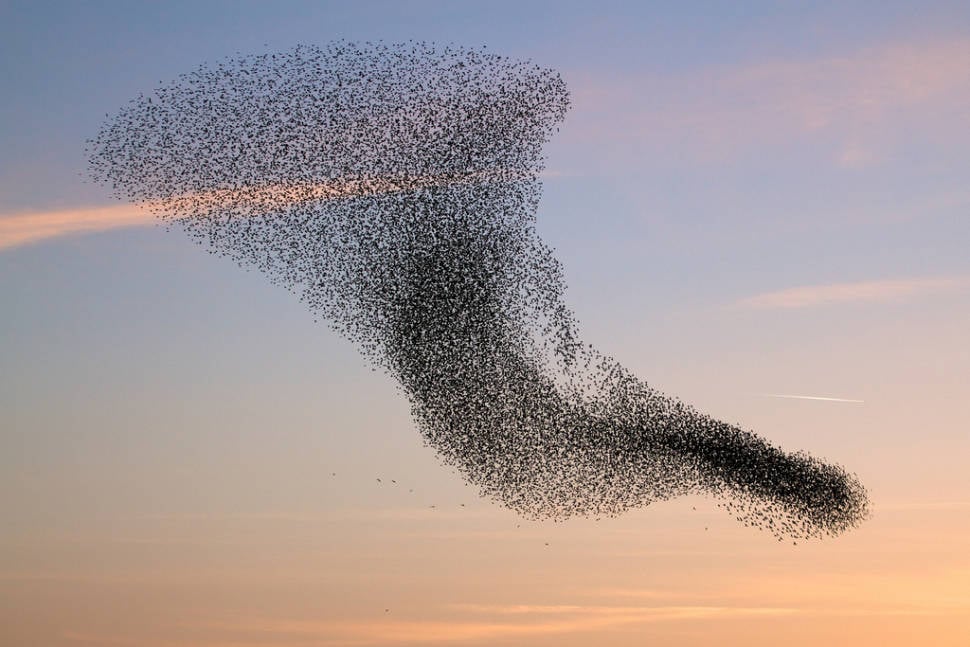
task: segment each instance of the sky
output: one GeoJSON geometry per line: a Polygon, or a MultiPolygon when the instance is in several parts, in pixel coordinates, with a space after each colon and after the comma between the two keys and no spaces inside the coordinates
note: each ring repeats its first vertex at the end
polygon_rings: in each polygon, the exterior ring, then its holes
{"type": "Polygon", "coordinates": [[[970,480],[965,466],[970,447],[970,219],[970,8],[966,3],[464,2],[16,2],[0,3],[0,515],[0,643],[9,645],[183,647],[301,647],[321,645],[755,645],[964,645],[970,630],[970,480]],[[538,231],[564,265],[568,299],[586,339],[658,389],[779,444],[836,461],[860,477],[872,499],[872,518],[839,538],[792,543],[742,525],[704,496],[676,499],[599,521],[534,522],[482,498],[425,446],[395,385],[286,291],[214,255],[85,179],[85,142],[128,100],[206,62],[336,40],[403,42],[411,39],[475,46],[558,70],[571,90],[572,108],[548,152],[538,231]]]}

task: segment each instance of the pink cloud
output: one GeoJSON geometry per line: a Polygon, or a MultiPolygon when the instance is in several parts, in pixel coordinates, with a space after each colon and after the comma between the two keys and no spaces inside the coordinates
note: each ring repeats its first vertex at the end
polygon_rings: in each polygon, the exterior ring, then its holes
{"type": "Polygon", "coordinates": [[[490,178],[507,178],[510,173],[499,170],[488,173],[481,172],[461,175],[435,175],[420,177],[349,178],[320,183],[283,184],[215,190],[136,205],[128,204],[4,215],[0,213],[0,250],[12,248],[66,235],[98,232],[127,227],[144,226],[157,221],[157,215],[189,209],[196,212],[204,212],[206,208],[223,209],[228,208],[241,217],[257,215],[273,208],[349,196],[396,192],[437,185],[474,182],[490,178]]]}
{"type": "Polygon", "coordinates": [[[71,209],[0,216],[0,250],[7,249],[66,235],[110,230],[124,227],[143,226],[154,222],[154,216],[149,212],[132,205],[123,204],[113,206],[71,209]]]}
{"type": "Polygon", "coordinates": [[[925,294],[960,288],[970,285],[970,277],[943,277],[855,282],[795,287],[756,295],[740,300],[737,305],[750,308],[785,309],[810,307],[840,303],[869,302],[897,302],[906,300],[925,294]]]}
{"type": "Polygon", "coordinates": [[[573,75],[575,106],[568,129],[564,128],[562,137],[625,146],[633,144],[662,147],[667,154],[720,158],[762,145],[824,135],[831,141],[833,164],[854,168],[877,161],[901,138],[916,133],[941,145],[954,145],[954,137],[965,142],[963,122],[970,106],[970,38],[920,43],[895,43],[836,56],[712,67],[675,77],[657,75],[631,78],[573,75]]]}

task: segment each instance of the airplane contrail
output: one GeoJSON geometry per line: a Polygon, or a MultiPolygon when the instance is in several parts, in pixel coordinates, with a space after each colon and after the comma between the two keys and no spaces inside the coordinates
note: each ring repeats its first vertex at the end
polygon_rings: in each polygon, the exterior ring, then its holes
{"type": "Polygon", "coordinates": [[[839,402],[854,403],[864,403],[864,400],[816,396],[782,394],[760,393],[755,395],[766,397],[796,399],[839,402]]]}

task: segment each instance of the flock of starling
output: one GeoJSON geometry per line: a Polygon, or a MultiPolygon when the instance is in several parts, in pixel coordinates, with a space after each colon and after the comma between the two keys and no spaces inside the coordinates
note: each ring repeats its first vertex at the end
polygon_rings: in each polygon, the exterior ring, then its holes
{"type": "Polygon", "coordinates": [[[803,453],[787,453],[746,430],[714,419],[658,391],[578,338],[575,318],[565,304],[562,267],[534,230],[544,163],[542,150],[570,107],[568,89],[557,72],[481,50],[416,43],[394,45],[338,42],[324,47],[302,46],[284,53],[245,56],[202,67],[131,101],[106,123],[88,147],[90,174],[121,197],[144,205],[216,253],[258,270],[292,291],[394,379],[411,404],[414,420],[426,442],[483,494],[531,518],[560,520],[575,515],[612,515],[670,497],[701,493],[713,495],[743,522],[788,538],[835,535],[858,524],[868,513],[867,493],[857,478],[840,467],[803,453]]]}

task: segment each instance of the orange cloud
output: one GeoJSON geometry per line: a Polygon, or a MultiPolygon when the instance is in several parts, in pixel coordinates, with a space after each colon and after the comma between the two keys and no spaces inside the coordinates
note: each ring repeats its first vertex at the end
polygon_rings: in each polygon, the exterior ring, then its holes
{"type": "Polygon", "coordinates": [[[327,182],[275,184],[251,187],[221,189],[185,195],[163,200],[150,201],[139,205],[130,204],[4,215],[0,215],[0,250],[7,249],[66,235],[104,231],[125,227],[144,226],[156,221],[158,215],[187,211],[203,212],[207,209],[231,209],[241,217],[258,215],[274,208],[345,197],[397,192],[450,184],[460,184],[492,180],[505,181],[519,177],[512,172],[499,170],[487,172],[409,177],[360,178],[335,179],[327,182]]]}
{"type": "Polygon", "coordinates": [[[108,230],[125,227],[142,226],[149,224],[156,219],[151,213],[134,205],[121,205],[8,215],[0,217],[0,250],[16,247],[51,238],[74,234],[108,230]]]}
{"type": "Polygon", "coordinates": [[[615,606],[535,605],[452,605],[453,609],[463,611],[473,617],[436,620],[394,620],[350,622],[346,621],[244,620],[226,623],[225,628],[260,635],[271,641],[284,636],[295,638],[312,636],[327,639],[339,638],[349,644],[374,645],[443,643],[490,640],[594,631],[650,622],[745,617],[768,617],[798,613],[796,609],[776,607],[681,606],[636,607],[615,606]]]}

